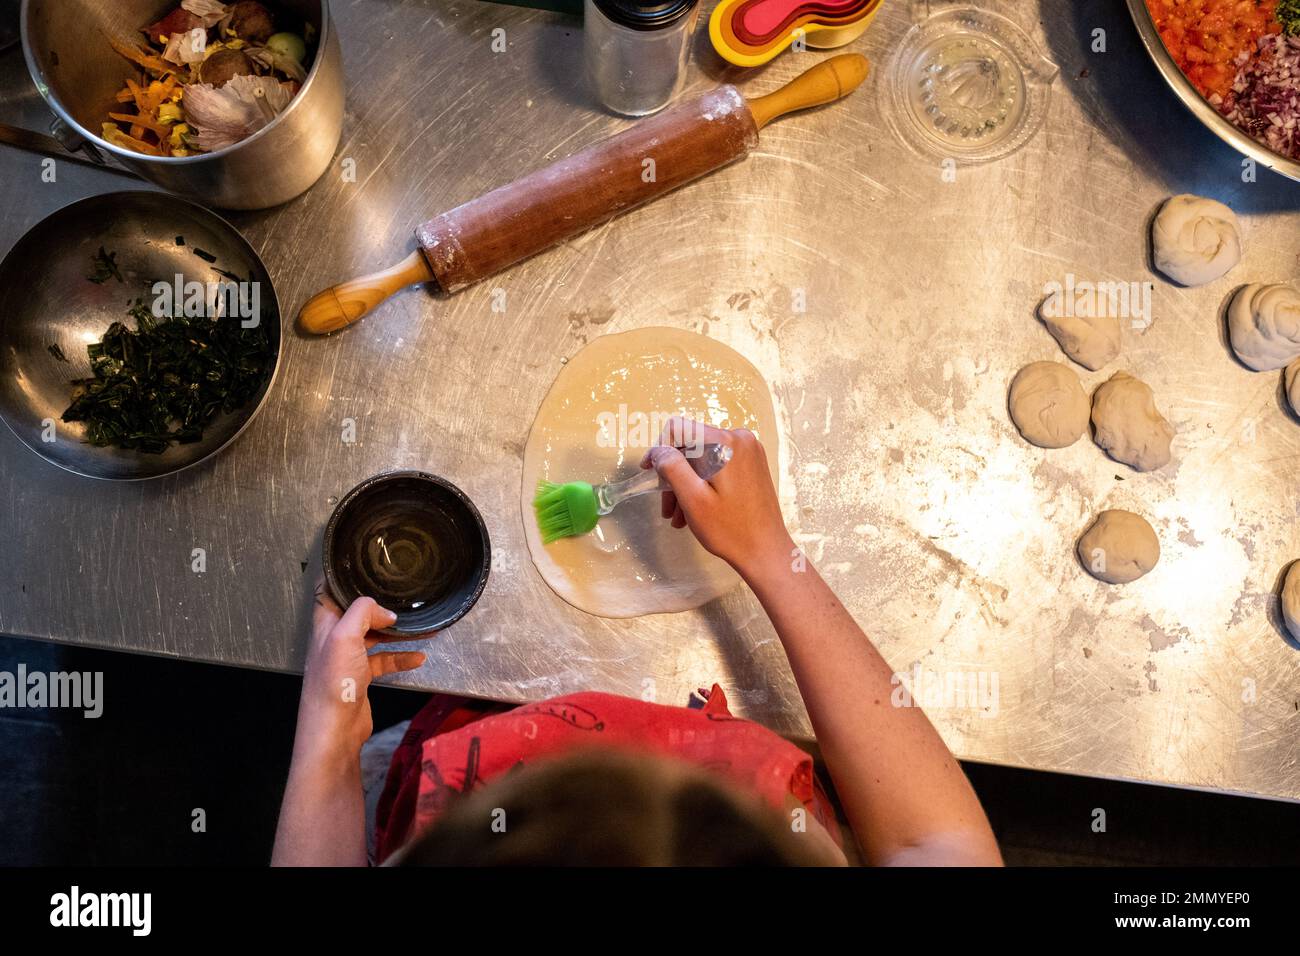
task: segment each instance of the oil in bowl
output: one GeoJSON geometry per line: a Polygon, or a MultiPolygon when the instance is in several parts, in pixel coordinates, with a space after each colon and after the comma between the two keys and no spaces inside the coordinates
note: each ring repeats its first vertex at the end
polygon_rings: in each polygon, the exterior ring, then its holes
{"type": "Polygon", "coordinates": [[[490,570],[490,540],[478,509],[458,487],[438,476],[414,470],[379,474],[358,484],[339,502],[326,527],[323,552],[326,581],[335,600],[344,608],[360,596],[368,596],[397,614],[397,622],[385,632],[404,636],[425,634],[449,626],[467,613],[484,590],[490,570]]]}

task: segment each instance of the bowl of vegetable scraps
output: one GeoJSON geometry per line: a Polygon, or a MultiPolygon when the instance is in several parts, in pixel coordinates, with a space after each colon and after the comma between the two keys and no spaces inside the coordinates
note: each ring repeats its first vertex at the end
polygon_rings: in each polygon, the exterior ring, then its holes
{"type": "Polygon", "coordinates": [[[308,189],[330,164],[341,133],[344,98],[341,53],[325,0],[22,0],[21,33],[27,65],[36,86],[54,113],[56,130],[68,146],[111,154],[119,163],[175,193],[219,208],[256,209],[281,204],[308,189]]]}
{"type": "Polygon", "coordinates": [[[255,251],[229,223],[201,206],[158,192],[123,192],[95,196],[63,207],[27,231],[0,264],[0,416],[20,441],[45,460],[76,474],[102,479],[140,480],[169,474],[202,462],[234,441],[264,405],[279,364],[282,316],[269,276],[255,251]]]}

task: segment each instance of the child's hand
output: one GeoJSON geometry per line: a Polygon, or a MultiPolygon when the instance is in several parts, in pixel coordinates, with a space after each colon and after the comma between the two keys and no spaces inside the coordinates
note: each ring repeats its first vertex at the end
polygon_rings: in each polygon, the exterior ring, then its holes
{"type": "Polygon", "coordinates": [[[745,575],[772,561],[786,562],[794,546],[784,524],[764,449],[752,432],[745,429],[723,430],[678,416],[668,423],[660,440],[661,444],[650,449],[641,462],[643,468],[654,467],[673,488],[662,496],[661,512],[677,529],[688,525],[703,546],[745,575]],[[697,476],[681,449],[691,452],[705,442],[729,445],[734,455],[724,468],[708,482],[697,476]]]}
{"type": "Polygon", "coordinates": [[[329,594],[323,580],[317,583],[311,641],[305,668],[297,741],[300,746],[329,750],[345,756],[355,756],[373,731],[367,689],[373,677],[418,668],[425,660],[420,652],[383,652],[372,655],[366,653],[378,643],[400,639],[375,633],[376,629],[390,626],[396,619],[396,614],[381,607],[370,597],[358,598],[344,614],[329,594]]]}

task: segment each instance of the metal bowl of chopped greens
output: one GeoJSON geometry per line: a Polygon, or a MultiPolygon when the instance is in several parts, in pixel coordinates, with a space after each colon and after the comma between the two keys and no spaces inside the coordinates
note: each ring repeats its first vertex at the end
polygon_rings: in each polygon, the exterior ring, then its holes
{"type": "Polygon", "coordinates": [[[232,225],[201,206],[158,192],[121,192],[87,198],[60,209],[29,230],[0,264],[0,417],[24,444],[49,462],[79,475],[110,480],[136,480],[163,476],[199,463],[234,441],[265,403],[278,367],[281,341],[281,312],[269,277],[257,254],[232,225]]]}

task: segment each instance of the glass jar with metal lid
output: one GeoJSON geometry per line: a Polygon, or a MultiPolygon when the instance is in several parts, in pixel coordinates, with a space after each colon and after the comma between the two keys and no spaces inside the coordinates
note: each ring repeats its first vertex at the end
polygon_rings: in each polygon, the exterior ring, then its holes
{"type": "Polygon", "coordinates": [[[639,116],[655,112],[669,103],[679,90],[684,76],[690,42],[698,16],[698,0],[584,0],[584,43],[587,74],[594,93],[604,106],[622,115],[639,116]]]}

